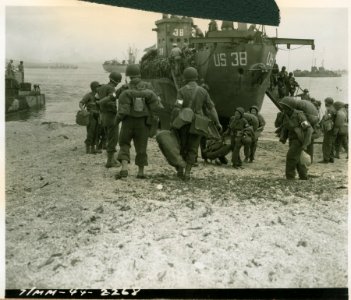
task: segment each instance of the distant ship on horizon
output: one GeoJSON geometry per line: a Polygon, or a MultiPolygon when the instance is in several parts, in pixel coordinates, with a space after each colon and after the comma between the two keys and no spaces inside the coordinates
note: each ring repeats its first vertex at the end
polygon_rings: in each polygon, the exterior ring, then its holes
{"type": "Polygon", "coordinates": [[[310,71],[305,70],[303,71],[298,69],[293,71],[294,76],[297,77],[340,77],[343,75],[339,72],[325,69],[324,67],[323,60],[322,63],[320,67],[315,66],[317,65],[312,66],[310,71]]]}
{"type": "Polygon", "coordinates": [[[128,50],[128,60],[122,60],[122,62],[120,62],[117,58],[112,60],[105,61],[102,66],[103,66],[104,70],[109,73],[114,72],[125,73],[125,71],[128,64],[135,64],[138,51],[136,48],[129,47],[128,50]]]}

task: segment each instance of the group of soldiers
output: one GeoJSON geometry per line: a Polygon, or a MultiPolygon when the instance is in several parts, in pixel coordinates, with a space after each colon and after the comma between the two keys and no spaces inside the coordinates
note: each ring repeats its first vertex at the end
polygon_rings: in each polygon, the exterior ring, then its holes
{"type": "MultiPolygon", "coordinates": [[[[139,65],[127,65],[126,76],[130,78],[130,82],[118,88],[122,78],[121,74],[113,71],[109,76],[109,83],[102,85],[95,81],[90,84],[91,92],[87,93],[79,103],[80,108],[89,112],[89,123],[87,127],[87,137],[85,141],[87,154],[101,153],[105,147],[107,155],[106,168],[117,167],[121,166],[121,170],[115,175],[116,179],[128,177],[128,165],[130,161],[130,149],[132,139],[136,152],[135,163],[138,167],[137,178],[145,178],[144,167],[148,165],[147,152],[148,139],[150,135],[150,120],[163,108],[160,99],[154,92],[150,84],[141,80],[139,65]],[[120,148],[116,158],[115,155],[117,142],[120,148]],[[119,123],[122,127],[119,132],[119,123]]],[[[263,118],[258,112],[258,107],[252,106],[247,113],[243,108],[236,108],[234,115],[231,119],[228,127],[223,136],[229,136],[231,141],[232,163],[234,168],[241,168],[240,150],[244,145],[245,162],[253,162],[257,145],[258,138],[264,127],[265,123],[263,118]]],[[[219,132],[223,132],[215,107],[204,84],[198,85],[198,74],[196,68],[189,67],[184,70],[183,75],[186,84],[179,89],[174,111],[188,108],[194,113],[205,117],[212,121],[219,132]]],[[[196,164],[200,142],[205,139],[202,135],[192,132],[191,127],[192,121],[185,123],[179,129],[172,126],[174,120],[170,119],[171,129],[178,137],[180,148],[180,154],[186,163],[186,168],[177,168],[177,175],[184,181],[189,180],[192,167],[196,164]]],[[[177,117],[176,113],[171,115],[177,117]]]]}
{"type": "Polygon", "coordinates": [[[6,67],[6,76],[10,78],[15,78],[15,72],[17,72],[21,73],[21,82],[24,82],[24,68],[23,61],[20,61],[20,62],[17,67],[17,70],[13,64],[13,60],[11,59],[8,63],[6,67]]]}
{"type": "Polygon", "coordinates": [[[144,167],[148,165],[147,147],[153,115],[163,108],[159,98],[152,90],[150,84],[142,81],[140,77],[140,69],[139,65],[128,65],[126,72],[126,76],[130,78],[129,83],[117,88],[122,79],[122,75],[116,71],[109,74],[109,83],[101,85],[97,82],[91,82],[91,92],[85,95],[79,104],[81,109],[85,109],[89,111],[89,123],[87,127],[87,137],[85,141],[86,147],[86,153],[93,153],[100,152],[105,147],[107,155],[106,168],[117,167],[122,166],[121,171],[115,175],[116,179],[122,178],[128,176],[128,165],[130,162],[130,150],[132,140],[136,151],[135,163],[138,167],[137,178],[145,178],[144,167]],[[117,143],[119,143],[119,151],[116,159],[115,156],[117,143]]]}
{"type": "MultiPolygon", "coordinates": [[[[309,120],[309,113],[294,108],[290,99],[286,97],[279,102],[282,108],[282,112],[278,113],[275,126],[279,128],[280,138],[280,142],[284,143],[289,139],[289,148],[286,159],[286,179],[295,179],[296,170],[300,180],[308,180],[307,168],[306,164],[302,162],[301,158],[303,150],[309,155],[312,163],[313,161],[313,148],[314,140],[320,136],[319,131],[323,131],[323,141],[322,146],[323,160],[318,163],[334,163],[334,158],[340,158],[340,150],[342,146],[348,154],[348,105],[342,102],[335,102],[330,96],[324,100],[326,110],[324,116],[320,119],[319,115],[315,116],[316,122],[311,123],[309,120]],[[285,134],[281,134],[284,130],[285,134]]],[[[301,97],[301,100],[306,100],[311,102],[317,109],[321,107],[312,102],[310,97],[306,98],[301,97]]]]}

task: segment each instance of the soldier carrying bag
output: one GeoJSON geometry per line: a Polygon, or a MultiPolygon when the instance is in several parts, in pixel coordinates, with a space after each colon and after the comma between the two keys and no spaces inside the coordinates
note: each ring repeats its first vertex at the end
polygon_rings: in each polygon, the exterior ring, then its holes
{"type": "Polygon", "coordinates": [[[89,122],[89,118],[90,114],[88,111],[84,110],[79,110],[76,115],[76,123],[79,125],[84,126],[88,126],[89,122]]]}

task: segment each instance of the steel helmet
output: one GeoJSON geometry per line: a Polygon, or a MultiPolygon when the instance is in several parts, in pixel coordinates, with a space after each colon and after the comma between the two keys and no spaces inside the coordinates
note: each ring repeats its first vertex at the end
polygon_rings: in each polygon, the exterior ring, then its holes
{"type": "Polygon", "coordinates": [[[329,97],[328,97],[324,100],[326,106],[327,105],[332,105],[334,102],[333,98],[329,97]]]}
{"type": "Polygon", "coordinates": [[[118,72],[111,72],[109,76],[109,79],[112,81],[117,83],[121,81],[122,79],[122,75],[118,72]]]}
{"type": "Polygon", "coordinates": [[[140,70],[140,66],[137,64],[131,64],[127,66],[126,71],[126,76],[131,77],[136,77],[141,76],[140,70]]]}
{"type": "Polygon", "coordinates": [[[176,43],[171,44],[174,46],[172,47],[177,47],[179,45],[176,43]]]}
{"type": "Polygon", "coordinates": [[[237,111],[243,116],[245,112],[244,108],[240,107],[236,108],[235,111],[237,111]]]}
{"type": "Polygon", "coordinates": [[[185,69],[183,73],[184,79],[187,81],[194,81],[198,79],[198,73],[196,69],[192,67],[189,67],[185,69]]]}
{"type": "Polygon", "coordinates": [[[291,72],[289,72],[289,76],[292,76],[294,74],[291,72]]]}
{"type": "Polygon", "coordinates": [[[303,91],[304,93],[308,93],[310,91],[308,89],[304,89],[303,91]]]}
{"type": "Polygon", "coordinates": [[[250,113],[252,109],[255,109],[258,113],[259,110],[257,106],[254,105],[250,107],[250,113]]]}
{"type": "Polygon", "coordinates": [[[90,86],[91,90],[93,90],[100,86],[99,82],[96,81],[92,81],[94,82],[91,82],[90,86]]]}

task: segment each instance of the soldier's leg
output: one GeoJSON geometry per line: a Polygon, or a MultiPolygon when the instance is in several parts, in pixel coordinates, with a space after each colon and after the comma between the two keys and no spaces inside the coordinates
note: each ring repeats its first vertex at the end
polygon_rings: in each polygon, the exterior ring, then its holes
{"type": "Polygon", "coordinates": [[[346,134],[341,134],[343,135],[340,135],[339,143],[345,150],[347,154],[348,152],[348,135],[346,134]]]}
{"type": "Polygon", "coordinates": [[[130,153],[131,141],[133,137],[133,124],[130,119],[131,118],[127,117],[122,121],[121,130],[119,136],[119,145],[120,149],[118,153],[118,157],[117,157],[120,162],[125,161],[130,162],[130,153]]]}
{"type": "Polygon", "coordinates": [[[340,158],[340,150],[342,142],[342,139],[340,134],[338,134],[335,138],[334,145],[335,157],[340,158]]]}
{"type": "Polygon", "coordinates": [[[311,159],[311,163],[313,163],[314,146],[314,141],[312,138],[311,141],[310,145],[308,145],[306,152],[307,153],[310,155],[311,159]]]}
{"type": "Polygon", "coordinates": [[[240,153],[241,145],[241,137],[236,137],[234,143],[234,148],[232,154],[232,161],[233,167],[239,167],[241,164],[240,153]]]}
{"type": "Polygon", "coordinates": [[[251,144],[249,143],[245,143],[244,146],[244,150],[245,160],[243,161],[248,162],[251,155],[251,144]]]}
{"type": "Polygon", "coordinates": [[[186,166],[184,176],[184,180],[189,180],[190,178],[190,174],[192,166],[195,164],[198,152],[198,149],[200,144],[201,136],[197,135],[189,134],[188,132],[187,141],[187,153],[185,161],[186,161],[186,166]]]}
{"type": "Polygon", "coordinates": [[[135,162],[135,164],[139,167],[143,167],[148,165],[147,148],[149,131],[149,127],[147,125],[146,127],[145,118],[135,118],[133,141],[136,153],[135,162]]]}
{"type": "Polygon", "coordinates": [[[332,136],[331,132],[325,132],[324,135],[322,146],[323,157],[323,161],[322,162],[328,163],[331,157],[333,150],[333,134],[332,136]]]}
{"type": "Polygon", "coordinates": [[[302,146],[300,142],[296,139],[289,141],[289,149],[287,153],[286,160],[286,166],[285,171],[287,180],[288,179],[293,179],[295,178],[297,166],[300,160],[300,156],[302,151],[302,146]]]}
{"type": "Polygon", "coordinates": [[[254,162],[253,161],[255,157],[255,153],[257,148],[258,139],[253,138],[253,142],[251,144],[250,158],[250,162],[254,162]]]}

